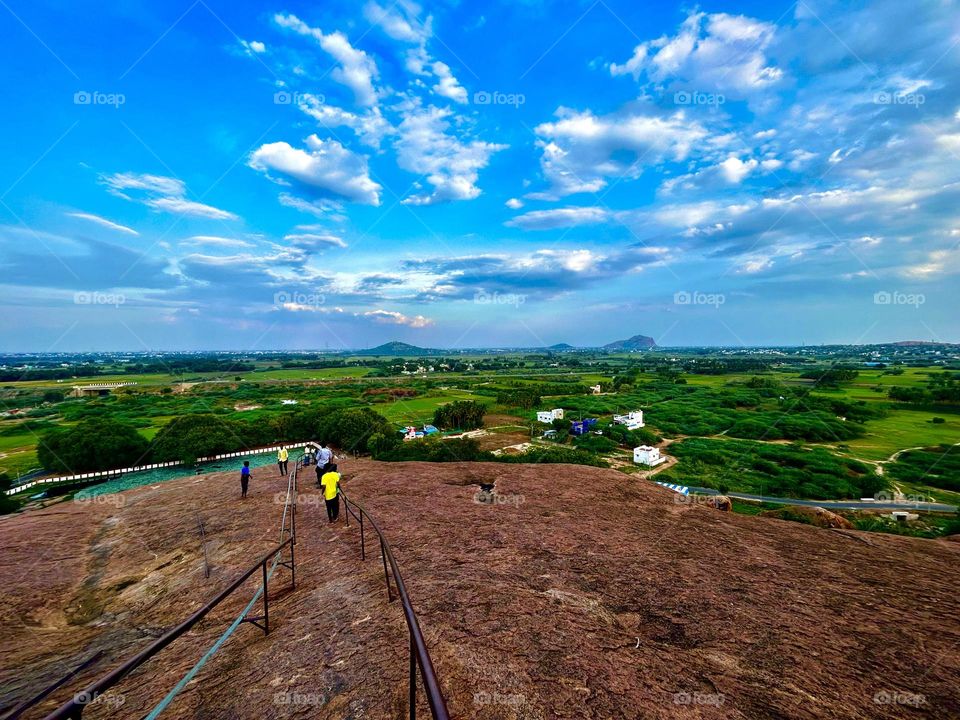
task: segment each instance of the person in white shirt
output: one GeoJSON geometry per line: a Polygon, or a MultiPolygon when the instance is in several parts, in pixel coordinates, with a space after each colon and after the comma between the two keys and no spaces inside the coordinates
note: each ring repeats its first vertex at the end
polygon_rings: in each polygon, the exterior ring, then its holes
{"type": "Polygon", "coordinates": [[[327,472],[334,458],[332,450],[328,448],[325,442],[319,442],[320,448],[317,453],[315,470],[317,477],[317,483],[319,487],[323,474],[327,472]]]}

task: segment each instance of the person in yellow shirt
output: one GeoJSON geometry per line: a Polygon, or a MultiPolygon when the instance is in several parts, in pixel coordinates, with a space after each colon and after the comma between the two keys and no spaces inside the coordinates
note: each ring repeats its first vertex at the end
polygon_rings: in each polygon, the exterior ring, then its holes
{"type": "Polygon", "coordinates": [[[288,461],[288,449],[282,445],[277,455],[277,461],[281,476],[286,475],[288,471],[287,469],[288,461]]]}
{"type": "Polygon", "coordinates": [[[339,507],[338,488],[341,480],[341,476],[337,471],[337,464],[331,464],[327,472],[322,475],[321,482],[324,491],[324,495],[329,523],[333,523],[337,521],[339,514],[339,507]]]}

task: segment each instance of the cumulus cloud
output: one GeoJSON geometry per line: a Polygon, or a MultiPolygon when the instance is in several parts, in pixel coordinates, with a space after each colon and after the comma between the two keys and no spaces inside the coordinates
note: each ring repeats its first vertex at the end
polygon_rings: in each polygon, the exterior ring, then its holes
{"type": "Polygon", "coordinates": [[[398,165],[405,170],[426,176],[427,182],[433,186],[433,192],[428,194],[415,194],[404,199],[404,204],[427,205],[448,201],[474,199],[480,195],[481,191],[477,184],[480,169],[486,167],[492,154],[508,146],[476,140],[466,142],[449,132],[451,111],[431,106],[425,108],[411,104],[406,109],[405,116],[398,129],[399,134],[395,144],[398,165]]]}
{"type": "Polygon", "coordinates": [[[294,184],[303,190],[334,195],[359,203],[379,206],[381,186],[372,180],[369,175],[367,157],[353,153],[335,140],[322,140],[314,134],[306,139],[307,150],[295,148],[283,141],[264,144],[252,153],[248,163],[251,168],[267,173],[278,182],[294,184]]]}
{"type": "Polygon", "coordinates": [[[695,146],[706,139],[709,133],[700,123],[689,118],[681,111],[668,115],[655,114],[654,109],[631,107],[610,115],[597,116],[589,110],[577,111],[562,108],[557,111],[557,120],[541,124],[535,129],[542,152],[541,167],[544,176],[552,186],[545,192],[531,193],[528,197],[539,199],[553,199],[580,192],[598,192],[607,185],[609,178],[637,178],[644,168],[668,159],[679,161],[685,159],[695,146]]]}
{"type": "Polygon", "coordinates": [[[622,64],[612,63],[609,67],[612,76],[631,74],[637,80],[644,74],[655,83],[675,85],[678,81],[695,92],[724,93],[746,96],[777,84],[784,76],[783,70],[770,61],[766,54],[775,37],[777,26],[740,15],[695,13],[688,16],[674,37],[665,36],[638,44],[631,58],[622,64]]]}
{"type": "Polygon", "coordinates": [[[379,309],[361,313],[360,316],[371,319],[376,322],[380,323],[407,326],[413,328],[423,328],[432,325],[434,321],[422,315],[408,316],[396,311],[390,311],[379,309]]]}
{"type": "Polygon", "coordinates": [[[332,105],[312,94],[306,93],[301,95],[301,101],[297,105],[303,112],[316,120],[321,127],[328,128],[347,127],[355,133],[359,140],[370,147],[378,149],[384,137],[394,132],[394,128],[383,116],[378,107],[370,108],[366,112],[357,114],[332,105]]]}
{"type": "Polygon", "coordinates": [[[437,81],[431,87],[434,93],[461,104],[467,103],[468,98],[466,90],[454,75],[449,65],[434,58],[428,50],[427,45],[433,35],[432,24],[432,17],[420,18],[421,7],[412,2],[399,1],[387,7],[372,0],[364,5],[364,15],[371,23],[380,27],[389,37],[400,42],[418,46],[407,51],[406,67],[409,72],[420,77],[431,77],[437,81]]]}
{"type": "Polygon", "coordinates": [[[374,86],[374,81],[380,76],[375,61],[367,53],[352,46],[346,35],[338,31],[324,33],[320,28],[312,28],[293,14],[275,14],[274,21],[279,27],[290,30],[300,35],[311,38],[317,42],[321,48],[337,61],[338,65],[331,73],[331,77],[337,82],[351,89],[358,104],[364,106],[372,106],[377,103],[378,93],[374,86]]]}
{"type": "Polygon", "coordinates": [[[68,216],[89,221],[97,224],[103,227],[116,231],[136,236],[140,234],[136,230],[94,214],[82,212],[68,212],[68,216]]]}

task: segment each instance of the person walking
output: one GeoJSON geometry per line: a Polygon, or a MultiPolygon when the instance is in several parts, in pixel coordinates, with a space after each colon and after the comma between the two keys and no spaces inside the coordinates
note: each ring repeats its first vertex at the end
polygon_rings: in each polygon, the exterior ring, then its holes
{"type": "Polygon", "coordinates": [[[328,522],[333,523],[337,521],[339,514],[339,504],[338,489],[341,477],[337,470],[337,464],[331,464],[328,471],[322,475],[321,481],[324,491],[324,495],[328,517],[328,522]]]}
{"type": "Polygon", "coordinates": [[[318,452],[316,461],[318,469],[318,477],[320,476],[329,469],[329,465],[333,460],[333,453],[331,449],[327,447],[326,442],[322,441],[319,443],[320,449],[318,452]]]}
{"type": "Polygon", "coordinates": [[[280,471],[281,476],[286,475],[288,471],[287,469],[288,461],[288,449],[282,445],[277,455],[278,466],[280,471]]]}
{"type": "Polygon", "coordinates": [[[241,471],[241,498],[244,499],[247,497],[249,482],[251,475],[251,471],[249,465],[249,461],[244,461],[241,471]]]}

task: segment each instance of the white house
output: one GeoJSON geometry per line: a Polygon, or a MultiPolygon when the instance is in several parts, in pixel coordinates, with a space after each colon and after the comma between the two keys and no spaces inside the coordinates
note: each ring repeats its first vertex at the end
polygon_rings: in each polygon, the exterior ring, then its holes
{"type": "Polygon", "coordinates": [[[555,419],[564,419],[564,412],[562,408],[557,408],[549,411],[537,411],[537,418],[538,422],[550,424],[555,419]]]}
{"type": "Polygon", "coordinates": [[[614,415],[613,420],[614,423],[626,426],[628,430],[632,430],[644,427],[643,411],[639,410],[632,411],[625,415],[614,415]]]}
{"type": "Polygon", "coordinates": [[[600,384],[588,387],[592,394],[597,395],[601,394],[602,389],[600,384]]]}
{"type": "Polygon", "coordinates": [[[660,450],[651,446],[643,445],[638,447],[634,448],[634,462],[652,467],[665,462],[666,458],[661,457],[660,450]]]}

